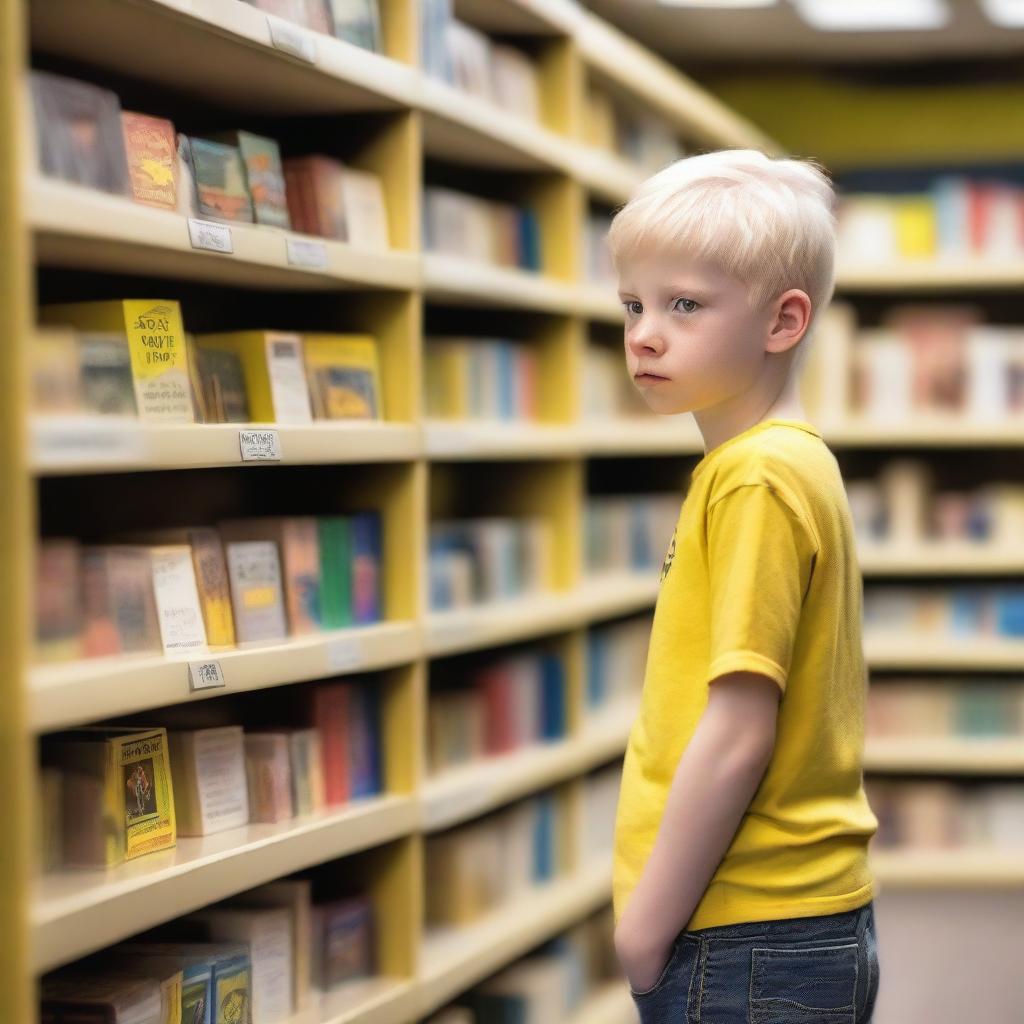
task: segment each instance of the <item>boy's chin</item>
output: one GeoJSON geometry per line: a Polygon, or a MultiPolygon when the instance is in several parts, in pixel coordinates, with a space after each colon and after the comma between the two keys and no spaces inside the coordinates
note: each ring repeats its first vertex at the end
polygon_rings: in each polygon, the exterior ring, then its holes
{"type": "Polygon", "coordinates": [[[650,395],[644,395],[645,402],[652,413],[664,416],[679,415],[694,411],[692,404],[678,398],[672,399],[650,395]]]}

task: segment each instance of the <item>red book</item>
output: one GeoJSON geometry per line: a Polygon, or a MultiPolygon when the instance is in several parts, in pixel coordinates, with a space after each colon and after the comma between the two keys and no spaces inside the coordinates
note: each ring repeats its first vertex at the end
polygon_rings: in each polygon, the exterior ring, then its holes
{"type": "Polygon", "coordinates": [[[968,211],[969,253],[977,255],[984,252],[990,214],[992,195],[991,188],[987,183],[969,182],[966,188],[968,211]]]}
{"type": "Polygon", "coordinates": [[[488,754],[500,754],[515,749],[515,727],[512,700],[512,675],[503,667],[496,666],[481,672],[479,684],[483,690],[485,702],[485,726],[486,746],[488,754]]]}
{"type": "Polygon", "coordinates": [[[315,689],[313,699],[313,720],[321,738],[322,760],[326,802],[329,807],[345,803],[350,797],[348,737],[349,733],[349,704],[351,688],[350,684],[320,685],[315,689]]]}

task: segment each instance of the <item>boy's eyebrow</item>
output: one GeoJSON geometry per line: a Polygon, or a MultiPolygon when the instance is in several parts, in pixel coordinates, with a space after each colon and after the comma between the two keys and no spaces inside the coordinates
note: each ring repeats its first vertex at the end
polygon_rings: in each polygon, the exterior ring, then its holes
{"type": "MultiPolygon", "coordinates": [[[[662,295],[666,298],[675,295],[690,295],[704,300],[714,297],[717,293],[714,288],[698,284],[690,284],[683,282],[669,285],[660,289],[662,295]]],[[[636,294],[625,289],[620,289],[617,293],[620,299],[630,298],[634,299],[639,298],[636,294]]]]}

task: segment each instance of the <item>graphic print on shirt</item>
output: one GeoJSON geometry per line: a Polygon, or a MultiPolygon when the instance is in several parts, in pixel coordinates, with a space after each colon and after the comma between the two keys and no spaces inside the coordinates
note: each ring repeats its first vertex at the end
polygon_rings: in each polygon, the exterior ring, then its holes
{"type": "Polygon", "coordinates": [[[676,543],[676,528],[674,528],[668,550],[664,560],[660,575],[659,582],[664,581],[670,569],[674,559],[676,543]]]}

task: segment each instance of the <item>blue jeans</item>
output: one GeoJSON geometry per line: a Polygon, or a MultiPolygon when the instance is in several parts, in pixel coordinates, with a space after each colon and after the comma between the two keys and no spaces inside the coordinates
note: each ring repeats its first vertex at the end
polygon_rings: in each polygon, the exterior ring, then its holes
{"type": "Polygon", "coordinates": [[[668,960],[656,984],[641,992],[632,992],[642,1024],[870,1024],[878,990],[879,972],[873,902],[858,909],[831,915],[746,923],[681,932],[676,938],[668,960]]]}

